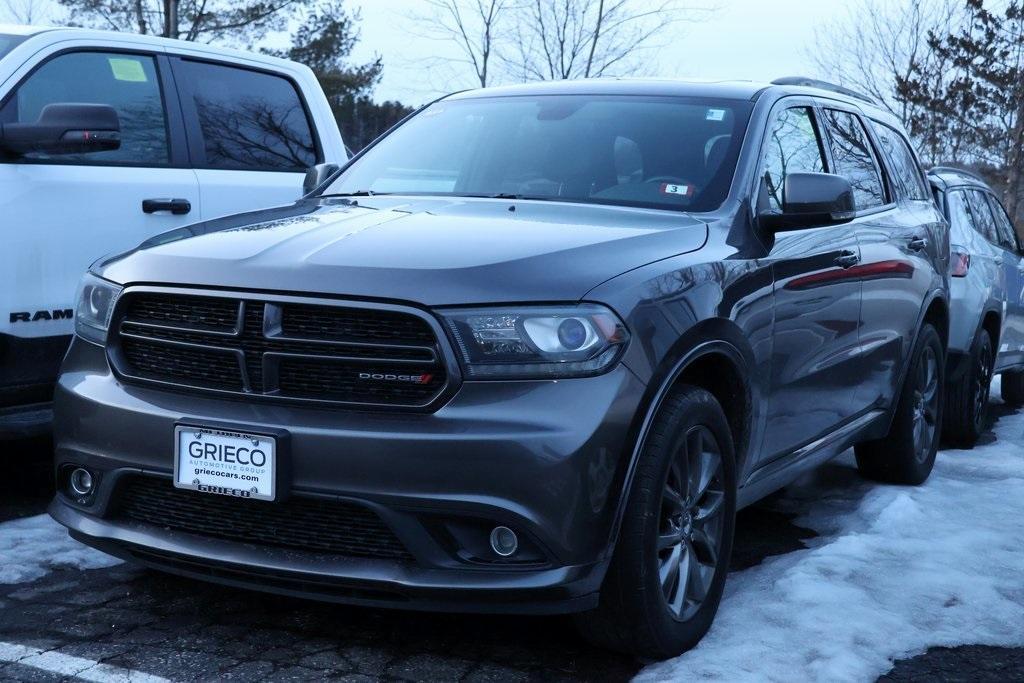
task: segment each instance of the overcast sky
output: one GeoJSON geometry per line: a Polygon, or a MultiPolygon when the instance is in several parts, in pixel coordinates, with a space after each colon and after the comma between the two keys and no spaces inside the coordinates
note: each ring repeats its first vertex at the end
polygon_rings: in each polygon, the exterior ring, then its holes
{"type": "MultiPolygon", "coordinates": [[[[715,11],[699,23],[679,22],[657,39],[659,47],[645,52],[645,75],[705,79],[746,79],[766,81],[785,75],[817,75],[807,59],[808,52],[815,43],[815,31],[832,17],[847,15],[856,0],[686,0],[697,6],[718,6],[715,11]]],[[[370,61],[377,55],[382,57],[384,65],[383,78],[374,94],[376,100],[396,99],[411,105],[419,105],[442,94],[475,85],[469,67],[451,62],[460,55],[454,45],[425,37],[426,30],[413,17],[424,11],[423,0],[348,0],[349,6],[361,12],[361,39],[353,56],[355,61],[370,61]]],[[[0,0],[0,21],[6,19],[5,4],[21,7],[28,3],[41,9],[50,5],[56,6],[56,0],[0,0]]]]}
{"type": "MultiPolygon", "coordinates": [[[[853,0],[712,0],[719,8],[708,20],[693,24],[680,23],[662,38],[663,47],[647,53],[649,75],[706,79],[739,79],[768,80],[785,75],[815,75],[813,66],[807,63],[807,52],[815,43],[815,30],[834,16],[846,16],[853,0]]],[[[384,60],[383,80],[374,93],[377,100],[397,99],[410,104],[420,104],[443,93],[472,86],[472,72],[466,67],[448,69],[436,58],[459,54],[449,45],[422,37],[423,30],[411,18],[422,5],[421,0],[358,0],[351,3],[361,9],[361,40],[354,58],[365,61],[378,53],[384,60]]]]}

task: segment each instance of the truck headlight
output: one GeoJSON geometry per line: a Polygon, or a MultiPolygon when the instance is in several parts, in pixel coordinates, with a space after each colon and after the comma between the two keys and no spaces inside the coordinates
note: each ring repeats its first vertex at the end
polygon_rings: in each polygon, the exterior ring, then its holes
{"type": "Polygon", "coordinates": [[[118,296],[122,290],[120,286],[87,272],[79,286],[75,312],[75,332],[82,339],[100,345],[105,344],[111,316],[118,296]]]}
{"type": "Polygon", "coordinates": [[[549,379],[591,376],[605,372],[617,361],[628,340],[628,334],[624,325],[612,311],[595,303],[572,306],[544,307],[513,307],[470,309],[451,309],[440,311],[455,339],[467,379],[549,379]]]}

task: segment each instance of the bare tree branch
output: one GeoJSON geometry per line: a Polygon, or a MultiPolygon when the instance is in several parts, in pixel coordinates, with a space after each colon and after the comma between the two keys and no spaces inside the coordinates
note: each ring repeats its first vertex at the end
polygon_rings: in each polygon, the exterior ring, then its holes
{"type": "Polygon", "coordinates": [[[454,43],[463,57],[462,61],[472,67],[475,81],[482,87],[486,87],[490,81],[492,60],[499,46],[501,32],[510,13],[518,7],[514,0],[421,0],[427,10],[413,17],[415,26],[422,27],[421,37],[441,41],[454,43]]]}
{"type": "Polygon", "coordinates": [[[916,73],[927,73],[931,89],[939,88],[950,72],[951,64],[932,49],[927,38],[931,34],[947,33],[964,22],[963,0],[909,0],[899,3],[888,3],[881,0],[859,0],[842,16],[836,18],[819,28],[816,41],[809,51],[808,57],[822,77],[858,90],[871,97],[906,124],[926,161],[931,164],[957,160],[957,135],[935,109],[912,98],[903,86],[916,73]]]}
{"type": "Polygon", "coordinates": [[[655,38],[668,35],[670,29],[681,23],[699,21],[707,17],[713,9],[686,6],[675,0],[661,0],[655,3],[632,0],[534,0],[517,13],[514,31],[514,50],[501,56],[508,74],[521,80],[538,79],[565,79],[634,74],[645,70],[640,54],[651,47],[655,38]]]}

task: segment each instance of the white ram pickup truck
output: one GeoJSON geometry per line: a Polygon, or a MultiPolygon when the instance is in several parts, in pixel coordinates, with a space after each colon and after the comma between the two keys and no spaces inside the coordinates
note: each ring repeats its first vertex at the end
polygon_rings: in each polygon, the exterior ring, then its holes
{"type": "Polygon", "coordinates": [[[130,248],[155,235],[189,223],[293,202],[303,194],[303,180],[310,167],[344,163],[348,155],[327,101],[313,73],[303,65],[267,56],[148,36],[77,29],[52,29],[0,25],[0,308],[0,440],[47,430],[52,388],[72,331],[72,305],[80,276],[97,257],[130,248]]]}

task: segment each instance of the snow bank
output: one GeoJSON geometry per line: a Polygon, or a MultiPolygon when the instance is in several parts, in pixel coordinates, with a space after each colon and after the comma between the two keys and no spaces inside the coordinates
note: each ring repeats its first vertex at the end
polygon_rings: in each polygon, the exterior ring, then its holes
{"type": "MultiPolygon", "coordinates": [[[[1024,646],[1024,413],[1003,417],[994,428],[998,441],[967,451],[942,451],[930,480],[920,488],[873,485],[860,481],[851,469],[830,469],[831,484],[792,488],[777,504],[783,511],[799,513],[797,524],[820,532],[810,549],[775,558],[729,578],[721,609],[712,630],[697,648],[674,660],[652,665],[638,675],[640,681],[701,678],[728,681],[872,681],[892,668],[892,660],[917,654],[932,646],[978,645],[1024,646]]],[[[840,461],[852,469],[852,456],[840,461]]]]}
{"type": "Polygon", "coordinates": [[[35,580],[45,575],[52,566],[69,566],[88,569],[112,566],[121,562],[117,559],[82,545],[68,536],[66,529],[44,514],[32,517],[18,519],[0,524],[0,584],[12,584],[35,580]]]}

